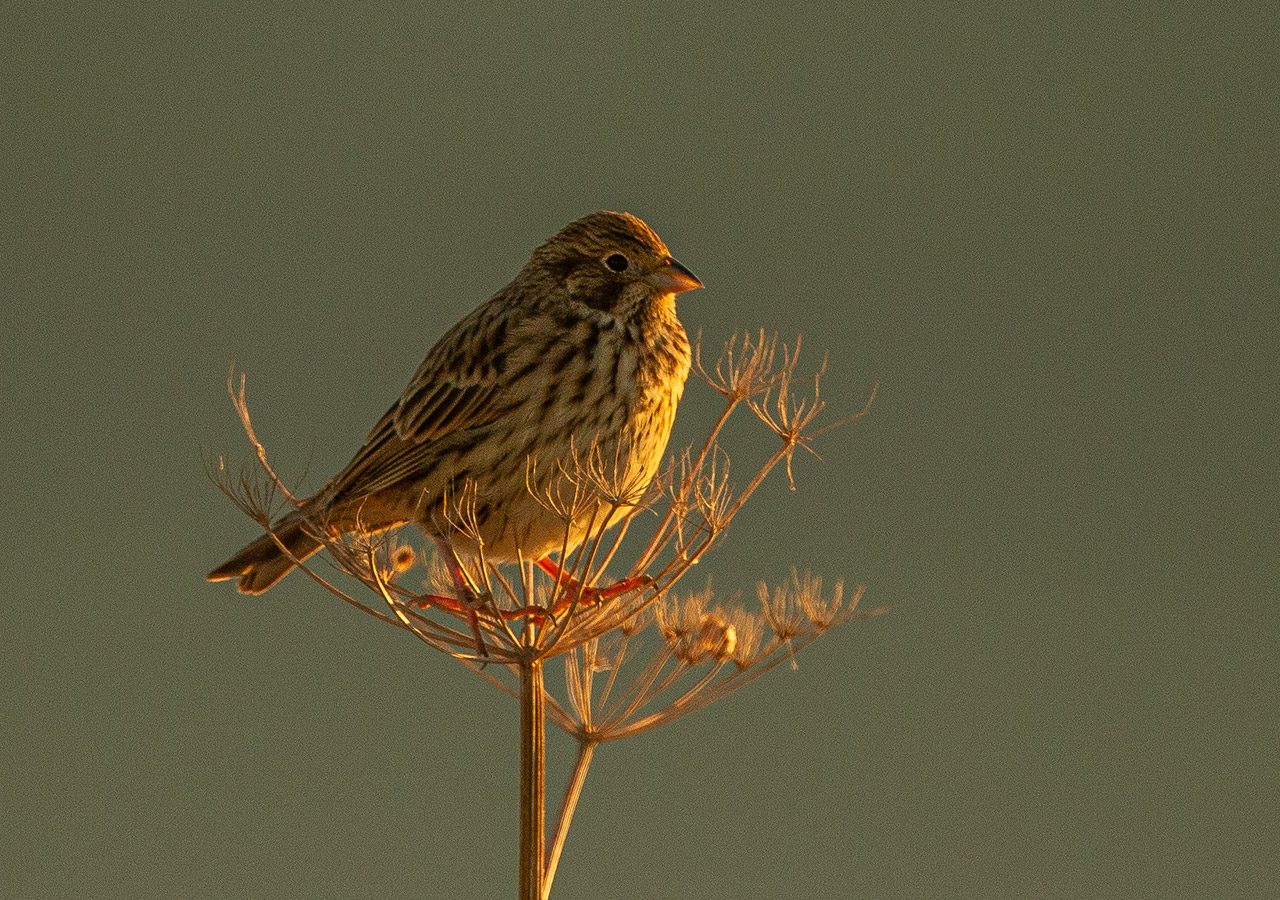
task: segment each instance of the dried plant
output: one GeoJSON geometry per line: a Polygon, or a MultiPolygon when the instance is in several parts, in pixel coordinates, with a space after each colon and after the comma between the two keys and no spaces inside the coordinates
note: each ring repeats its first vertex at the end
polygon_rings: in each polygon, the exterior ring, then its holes
{"type": "MultiPolygon", "coordinates": [[[[779,465],[794,489],[792,461],[797,448],[811,453],[815,438],[861,419],[874,400],[875,388],[863,409],[839,421],[822,422],[821,372],[799,375],[800,342],[785,346],[763,333],[734,336],[711,366],[703,365],[699,340],[693,370],[725,403],[704,440],[675,457],[650,485],[621,482],[620,466],[593,447],[584,447],[549,480],[534,476],[539,460],[529,459],[529,484],[538,502],[566,522],[560,565],[526,560],[504,568],[486,559],[474,520],[474,485],[462,485],[446,504],[447,525],[479,551],[442,560],[430,541],[415,547],[406,531],[369,536],[349,535],[326,540],[330,570],[296,560],[310,577],[335,597],[447,654],[489,683],[521,701],[521,898],[547,898],[595,748],[673,721],[732,693],[794,655],[834,625],[882,614],[883,608],[860,613],[861,585],[851,591],[796,572],[782,586],[757,586],[758,607],[750,611],[735,598],[719,601],[710,589],[676,592],[681,579],[723,538],[735,516],[779,465]],[[730,480],[730,457],[719,441],[727,421],[746,409],[778,439],[775,448],[741,484],[730,480]],[[579,749],[549,848],[545,844],[545,719],[575,738],[579,749]],[[599,524],[577,548],[568,548],[569,524],[586,516],[599,524]],[[549,685],[542,672],[547,660],[563,666],[563,678],[549,685]],[[471,597],[458,597],[456,573],[460,573],[471,597]],[[624,572],[616,581],[605,576],[609,570],[624,572]],[[625,548],[630,565],[618,561],[625,548]]],[[[221,458],[210,471],[220,489],[267,532],[283,507],[301,505],[271,464],[251,422],[243,376],[229,381],[229,394],[254,453],[253,468],[232,477],[221,458]]]]}

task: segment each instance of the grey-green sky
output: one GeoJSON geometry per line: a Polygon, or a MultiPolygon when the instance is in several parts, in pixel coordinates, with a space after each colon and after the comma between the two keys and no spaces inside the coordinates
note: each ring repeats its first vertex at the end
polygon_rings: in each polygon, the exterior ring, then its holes
{"type": "MultiPolygon", "coordinates": [[[[0,336],[8,423],[0,443],[7,522],[0,734],[0,895],[7,897],[508,897],[514,888],[515,705],[402,633],[350,612],[298,577],[252,601],[199,578],[253,531],[204,479],[202,453],[244,453],[222,386],[231,361],[248,373],[257,424],[287,470],[327,474],[342,464],[445,328],[509,279],[535,244],[577,215],[606,206],[642,214],[709,287],[681,301],[685,324],[717,344],[737,328],[770,328],[832,354],[827,398],[852,409],[880,382],[874,413],[799,462],[797,492],[776,485],[742,516],[706,572],[726,593],[785,577],[792,566],[867,583],[867,602],[894,612],[824,637],[800,661],[693,719],[601,750],[557,881],[558,898],[1262,896],[1277,880],[1277,450],[1277,15],[1249,4],[849,4],[838,7],[545,4],[444,11],[427,4],[333,6],[262,2],[194,11],[169,4],[23,4],[7,9],[0,58],[0,336]]],[[[692,384],[673,441],[698,435],[713,401],[692,384]]]]}

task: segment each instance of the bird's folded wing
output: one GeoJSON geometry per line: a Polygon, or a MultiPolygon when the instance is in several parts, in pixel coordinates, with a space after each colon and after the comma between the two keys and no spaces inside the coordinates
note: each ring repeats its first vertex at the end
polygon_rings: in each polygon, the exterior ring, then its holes
{"type": "Polygon", "coordinates": [[[447,435],[489,423],[505,406],[504,362],[508,357],[509,320],[492,300],[461,321],[432,348],[401,397],[372,429],[364,446],[331,484],[337,492],[348,497],[367,495],[383,489],[419,472],[439,451],[432,445],[447,435]]]}

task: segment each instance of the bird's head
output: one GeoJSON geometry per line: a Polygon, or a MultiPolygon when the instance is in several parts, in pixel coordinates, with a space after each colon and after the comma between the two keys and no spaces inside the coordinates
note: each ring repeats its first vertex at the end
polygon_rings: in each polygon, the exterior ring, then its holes
{"type": "Polygon", "coordinates": [[[702,287],[702,282],[688,269],[673,258],[664,242],[647,224],[633,214],[599,210],[569,224],[535,251],[526,272],[538,282],[548,283],[558,295],[621,319],[629,318],[664,298],[702,287]]]}

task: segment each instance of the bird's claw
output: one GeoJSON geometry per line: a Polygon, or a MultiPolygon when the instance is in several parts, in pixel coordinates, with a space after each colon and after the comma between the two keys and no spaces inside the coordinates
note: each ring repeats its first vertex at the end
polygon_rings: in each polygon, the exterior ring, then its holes
{"type": "Polygon", "coordinates": [[[481,656],[488,656],[479,627],[480,616],[508,622],[522,620],[540,626],[550,620],[554,622],[559,616],[574,606],[593,607],[617,597],[651,585],[655,582],[651,576],[643,574],[622,579],[605,587],[584,586],[549,559],[538,561],[538,566],[551,577],[556,579],[562,589],[556,602],[549,607],[530,605],[508,610],[497,609],[490,594],[475,597],[468,589],[463,600],[448,595],[426,594],[405,600],[407,605],[422,609],[439,608],[466,619],[476,637],[477,651],[481,656]]]}

